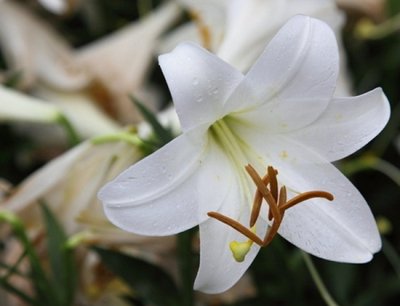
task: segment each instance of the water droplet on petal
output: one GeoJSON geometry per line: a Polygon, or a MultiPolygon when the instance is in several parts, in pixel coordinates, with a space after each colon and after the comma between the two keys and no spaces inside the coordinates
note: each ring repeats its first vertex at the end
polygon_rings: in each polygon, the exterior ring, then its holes
{"type": "Polygon", "coordinates": [[[201,103],[203,101],[203,97],[199,96],[201,97],[197,97],[196,102],[201,103]]]}
{"type": "Polygon", "coordinates": [[[193,78],[192,83],[195,87],[196,86],[200,83],[199,82],[198,78],[194,77],[196,78],[193,78]]]}

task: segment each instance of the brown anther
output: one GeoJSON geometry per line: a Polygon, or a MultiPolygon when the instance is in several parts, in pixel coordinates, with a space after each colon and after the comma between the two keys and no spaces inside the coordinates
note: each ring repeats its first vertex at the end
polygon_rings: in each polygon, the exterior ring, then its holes
{"type": "Polygon", "coordinates": [[[245,166],[245,168],[255,184],[257,188],[257,192],[261,193],[262,196],[266,201],[272,214],[274,219],[279,219],[280,214],[275,200],[273,196],[269,190],[268,189],[266,185],[264,185],[262,178],[261,178],[253,167],[249,164],[250,165],[245,166]]]}
{"type": "Polygon", "coordinates": [[[283,219],[284,214],[286,210],[300,203],[313,198],[324,198],[330,201],[334,199],[333,195],[331,193],[323,191],[310,191],[302,193],[287,201],[287,194],[286,187],[282,186],[278,193],[277,171],[271,166],[267,168],[267,173],[262,179],[251,165],[247,165],[245,168],[251,178],[257,187],[254,198],[250,219],[250,229],[254,226],[259,216],[263,198],[269,207],[269,211],[268,220],[273,220],[266,233],[263,239],[259,238],[254,232],[237,221],[233,219],[216,212],[208,212],[208,216],[216,219],[230,226],[254,242],[261,246],[267,246],[273,239],[277,233],[283,219]]]}
{"type": "MultiPolygon", "coordinates": [[[[253,227],[260,213],[261,206],[263,198],[262,194],[257,190],[256,191],[253,203],[250,220],[249,225],[251,227],[253,227]]],[[[263,182],[265,186],[268,186],[270,179],[267,173],[262,179],[263,182]]],[[[277,171],[275,171],[275,174],[277,174],[277,171]]],[[[272,219],[272,215],[270,212],[271,217],[272,219]]]]}
{"type": "MultiPolygon", "coordinates": [[[[281,207],[282,208],[287,202],[287,191],[285,186],[282,186],[280,189],[278,203],[278,207],[282,213],[281,207]]],[[[270,221],[273,218],[269,218],[270,221]]]]}
{"type": "Polygon", "coordinates": [[[335,198],[334,197],[331,193],[323,191],[308,191],[310,192],[305,192],[298,195],[286,202],[280,207],[280,211],[284,211],[287,209],[307,200],[314,198],[324,198],[330,201],[331,201],[335,198]]]}
{"type": "Polygon", "coordinates": [[[208,216],[216,219],[230,226],[248,238],[261,246],[263,242],[258,236],[249,229],[237,221],[233,219],[221,214],[217,212],[207,212],[208,216]]]}
{"type": "Polygon", "coordinates": [[[267,169],[267,175],[270,179],[270,190],[272,195],[276,203],[278,200],[278,185],[276,172],[272,166],[268,166],[267,169]]]}

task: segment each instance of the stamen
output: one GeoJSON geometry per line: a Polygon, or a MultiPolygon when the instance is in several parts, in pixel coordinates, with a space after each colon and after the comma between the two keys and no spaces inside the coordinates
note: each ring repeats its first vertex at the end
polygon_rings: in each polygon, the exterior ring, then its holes
{"type": "Polygon", "coordinates": [[[252,227],[254,226],[260,213],[261,206],[263,198],[260,192],[257,191],[254,198],[251,214],[250,219],[249,226],[252,227]]]}
{"type": "Polygon", "coordinates": [[[266,187],[263,183],[262,179],[261,178],[253,167],[249,164],[245,167],[245,168],[255,184],[258,190],[266,201],[274,218],[279,218],[280,214],[275,200],[271,193],[266,187]]]}
{"type": "Polygon", "coordinates": [[[324,198],[330,201],[331,201],[335,198],[334,197],[331,193],[323,191],[308,191],[310,192],[305,192],[298,195],[293,198],[280,207],[280,211],[283,211],[300,203],[313,198],[324,198]]]}
{"type": "Polygon", "coordinates": [[[287,201],[287,191],[285,186],[281,186],[279,194],[278,207],[282,207],[287,201]]]}
{"type": "Polygon", "coordinates": [[[270,187],[271,193],[277,203],[278,200],[278,185],[277,180],[276,173],[273,167],[269,166],[268,166],[267,170],[268,176],[270,179],[270,187]]]}
{"type": "Polygon", "coordinates": [[[215,218],[216,219],[230,226],[248,238],[261,246],[262,246],[263,242],[254,232],[247,228],[237,221],[219,213],[211,211],[207,213],[209,217],[215,218]]]}
{"type": "MultiPolygon", "coordinates": [[[[263,197],[261,193],[257,188],[254,198],[249,225],[250,227],[254,226],[258,217],[260,213],[261,206],[263,197]]],[[[270,181],[270,178],[268,174],[262,178],[263,184],[267,187],[270,181]]],[[[273,219],[272,218],[272,213],[270,209],[269,211],[269,220],[273,219]]],[[[275,169],[274,172],[275,178],[278,173],[275,169]]]]}
{"type": "Polygon", "coordinates": [[[216,219],[224,223],[233,228],[250,240],[243,242],[231,241],[230,248],[236,261],[242,262],[250,250],[253,243],[263,246],[267,246],[273,239],[277,233],[282,222],[286,210],[304,201],[315,198],[323,198],[331,201],[335,198],[331,193],[323,191],[310,191],[302,193],[287,201],[287,191],[284,185],[278,190],[277,172],[271,165],[267,169],[267,174],[262,178],[249,163],[245,168],[257,188],[254,198],[250,219],[250,229],[235,220],[217,212],[208,212],[208,216],[216,219]],[[269,208],[268,219],[273,221],[265,234],[264,239],[259,238],[256,234],[255,229],[255,224],[259,216],[263,199],[265,200],[269,208]]]}

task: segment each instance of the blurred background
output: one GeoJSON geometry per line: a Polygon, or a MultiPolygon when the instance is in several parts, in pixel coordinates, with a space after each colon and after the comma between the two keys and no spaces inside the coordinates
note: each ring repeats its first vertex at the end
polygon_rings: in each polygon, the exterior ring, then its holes
{"type": "Polygon", "coordinates": [[[183,305],[340,305],[371,306],[400,304],[400,157],[400,0],[259,0],[236,1],[210,0],[203,1],[187,0],[63,0],[2,0],[0,6],[0,305],[183,305]],[[391,103],[392,113],[389,123],[380,135],[364,148],[336,164],[363,194],[376,218],[383,242],[382,250],[367,264],[357,265],[337,263],[311,258],[311,262],[297,249],[278,236],[268,248],[262,249],[248,272],[236,286],[221,295],[205,295],[191,290],[198,263],[198,239],[196,229],[175,237],[151,238],[124,233],[107,222],[95,195],[101,186],[131,164],[163,145],[179,133],[179,124],[171,105],[169,92],[157,62],[157,55],[170,51],[181,41],[196,41],[245,73],[277,30],[292,16],[300,13],[322,19],[335,30],[341,55],[341,71],[336,96],[361,94],[381,86],[391,103]],[[138,137],[146,138],[146,146],[137,141],[138,137]]]}

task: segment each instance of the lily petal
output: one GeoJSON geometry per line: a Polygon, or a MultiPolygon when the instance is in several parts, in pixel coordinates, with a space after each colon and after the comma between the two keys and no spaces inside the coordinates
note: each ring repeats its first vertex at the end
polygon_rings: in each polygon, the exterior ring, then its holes
{"type": "Polygon", "coordinates": [[[262,52],[265,46],[265,42],[270,41],[273,36],[283,24],[293,16],[298,14],[302,14],[320,19],[326,22],[336,31],[336,29],[339,33],[344,20],[342,12],[337,9],[334,1],[317,0],[295,1],[275,0],[271,1],[255,0],[233,0],[226,8],[226,13],[225,34],[217,53],[221,58],[235,66],[241,71],[247,71],[250,66],[262,52]]]}
{"type": "Polygon", "coordinates": [[[65,177],[65,173],[87,152],[90,147],[90,143],[85,142],[77,146],[58,158],[55,159],[39,170],[34,173],[24,181],[24,183],[19,186],[15,193],[7,200],[2,203],[2,209],[12,210],[16,212],[21,210],[34,202],[49,191],[65,177]]]}
{"type": "Polygon", "coordinates": [[[70,121],[81,137],[88,138],[97,135],[116,133],[121,130],[122,127],[98,108],[93,101],[86,95],[81,92],[68,92],[55,90],[45,87],[37,86],[34,92],[35,96],[42,98],[46,101],[50,101],[49,105],[53,105],[59,108],[70,121]]]}
{"type": "Polygon", "coordinates": [[[55,14],[64,14],[68,12],[73,8],[78,5],[80,1],[72,0],[39,0],[40,4],[48,10],[55,14]]]}
{"type": "Polygon", "coordinates": [[[180,13],[179,7],[173,0],[161,5],[146,17],[138,21],[134,22],[103,38],[87,45],[77,50],[75,56],[77,63],[87,71],[94,79],[99,81],[112,96],[112,104],[116,109],[119,120],[126,123],[132,123],[132,118],[138,118],[137,113],[129,97],[130,94],[136,94],[143,86],[146,80],[148,72],[154,60],[154,51],[158,37],[179,17],[180,13]]]}
{"type": "Polygon", "coordinates": [[[309,147],[318,152],[328,160],[333,161],[341,159],[355,152],[372,140],[385,126],[390,116],[390,105],[381,88],[378,88],[365,94],[355,97],[336,98],[332,100],[325,112],[312,124],[298,131],[294,131],[290,136],[309,147]]]}
{"type": "Polygon", "coordinates": [[[222,115],[221,111],[224,102],[228,97],[237,85],[243,78],[242,74],[216,56],[210,53],[204,49],[192,43],[182,43],[170,53],[159,57],[159,62],[168,84],[182,126],[182,130],[186,131],[200,124],[212,122],[222,115]],[[191,77],[187,77],[190,73],[191,77]]]}
{"type": "Polygon", "coordinates": [[[239,85],[226,105],[226,112],[239,111],[242,118],[255,122],[263,123],[274,122],[279,125],[284,126],[286,130],[304,126],[316,119],[327,106],[334,91],[338,73],[338,49],[334,33],[325,23],[309,17],[298,15],[289,20],[271,41],[258,60],[253,66],[239,85]],[[304,114],[301,118],[295,115],[300,111],[304,114]],[[305,109],[310,110],[309,112],[301,111],[305,109]]]}
{"type": "MultiPolygon", "coordinates": [[[[200,225],[200,264],[198,273],[194,285],[194,289],[207,293],[217,293],[225,291],[234,285],[246,271],[256,256],[260,248],[257,244],[253,244],[244,261],[239,263],[235,261],[229,247],[229,243],[233,241],[244,242],[248,239],[243,235],[224,224],[214,219],[210,219],[200,225]]],[[[241,209],[240,201],[243,201],[243,195],[236,186],[231,186],[223,205],[218,212],[237,220],[243,224],[247,224],[249,219],[249,209],[241,209]]],[[[266,228],[266,223],[262,221],[256,225],[260,236],[264,235],[266,228]]]]}
{"type": "Polygon", "coordinates": [[[0,121],[24,121],[31,122],[56,123],[62,114],[61,110],[55,106],[40,100],[10,89],[0,85],[0,121]]]}
{"type": "Polygon", "coordinates": [[[289,198],[299,193],[314,190],[322,190],[332,193],[335,198],[333,202],[322,199],[316,199],[307,201],[289,209],[286,213],[279,233],[292,243],[307,252],[323,258],[338,261],[359,263],[368,261],[372,258],[372,254],[380,249],[381,243],[375,220],[364,198],[346,177],[330,163],[307,147],[284,136],[269,135],[262,138],[252,131],[252,135],[248,134],[246,140],[259,154],[265,165],[273,165],[279,172],[280,183],[288,188],[289,198]]]}
{"type": "Polygon", "coordinates": [[[222,199],[226,194],[229,183],[221,179],[221,177],[233,177],[232,172],[224,173],[223,169],[229,169],[225,156],[217,146],[209,144],[205,136],[195,132],[183,134],[148,157],[130,167],[113,181],[109,183],[100,191],[98,196],[104,205],[105,212],[110,221],[122,229],[139,234],[161,236],[174,234],[193,227],[208,218],[207,211],[217,210],[222,203],[222,199]],[[213,186],[212,191],[208,186],[213,186]],[[208,192],[203,191],[208,188],[208,192]]]}
{"type": "Polygon", "coordinates": [[[302,203],[288,210],[285,217],[279,233],[292,243],[307,252],[319,257],[340,262],[361,263],[371,260],[372,255],[381,249],[381,241],[374,218],[365,200],[359,192],[345,176],[330,163],[312,165],[303,164],[296,166],[297,176],[292,176],[289,185],[301,191],[313,190],[317,189],[328,191],[336,197],[332,203],[325,200],[311,200],[306,203],[302,203]],[[301,175],[302,182],[298,176],[301,175]]]}

